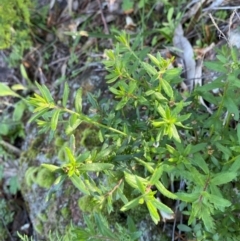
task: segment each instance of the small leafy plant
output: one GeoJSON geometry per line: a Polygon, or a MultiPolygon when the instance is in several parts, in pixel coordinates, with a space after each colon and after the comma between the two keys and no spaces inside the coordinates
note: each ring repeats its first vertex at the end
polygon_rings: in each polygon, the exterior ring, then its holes
{"type": "MultiPolygon", "coordinates": [[[[34,114],[29,122],[36,121],[42,132],[49,132],[52,137],[58,128],[65,131],[65,135],[69,137],[69,144],[64,148],[65,158],[59,165],[48,163],[41,165],[57,175],[54,185],[68,178],[84,195],[79,201],[80,208],[93,216],[102,214],[106,217],[112,213],[118,213],[127,212],[134,224],[145,218],[134,214],[136,208],[138,212],[148,213],[155,225],[160,221],[174,218],[176,210],[180,210],[186,221],[178,225],[178,229],[183,231],[190,237],[199,240],[231,240],[238,240],[239,232],[232,232],[228,223],[239,224],[237,216],[228,214],[232,212],[239,213],[238,196],[238,191],[232,191],[233,186],[238,186],[238,180],[240,164],[240,130],[238,105],[239,101],[239,74],[238,51],[233,48],[224,47],[219,53],[216,62],[206,63],[207,67],[215,71],[221,71],[221,76],[209,84],[196,88],[186,101],[178,91],[178,84],[182,81],[180,77],[181,69],[172,67],[173,59],[164,59],[159,53],[155,55],[149,54],[150,50],[146,47],[141,49],[140,44],[141,38],[130,39],[124,32],[116,37],[117,42],[114,50],[106,50],[107,59],[104,63],[109,73],[106,77],[109,88],[109,98],[97,98],[89,92],[85,98],[80,88],[76,93],[74,106],[68,108],[73,103],[68,103],[69,87],[66,82],[61,102],[56,103],[49,90],[45,85],[40,86],[37,82],[39,92],[29,99],[29,103],[34,107],[34,114]],[[99,141],[101,145],[81,153],[76,145],[75,136],[84,122],[97,130],[99,141]],[[216,108],[211,116],[198,101],[200,95],[216,108]],[[88,101],[91,105],[89,112],[83,110],[83,101],[88,101]],[[216,96],[210,91],[216,88],[221,88],[220,95],[216,96]]],[[[138,240],[138,233],[130,240],[138,240]]],[[[88,220],[89,225],[94,221],[88,220]]]]}

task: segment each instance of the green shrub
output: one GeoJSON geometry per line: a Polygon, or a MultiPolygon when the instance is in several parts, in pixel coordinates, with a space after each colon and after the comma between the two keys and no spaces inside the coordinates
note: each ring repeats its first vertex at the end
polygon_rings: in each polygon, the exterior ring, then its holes
{"type": "MultiPolygon", "coordinates": [[[[42,132],[54,133],[58,127],[64,130],[69,139],[69,144],[65,149],[65,159],[62,165],[43,164],[44,167],[58,174],[55,184],[66,178],[70,179],[88,201],[88,207],[84,206],[80,198],[79,205],[84,212],[90,211],[91,216],[101,213],[106,217],[112,213],[116,214],[124,212],[132,216],[133,223],[138,223],[144,218],[139,215],[148,213],[152,220],[156,225],[161,219],[173,217],[175,209],[175,202],[179,204],[178,208],[188,220],[177,227],[190,237],[199,240],[239,240],[239,220],[237,215],[239,211],[238,196],[238,180],[240,164],[240,138],[239,109],[239,75],[238,50],[225,47],[217,55],[218,61],[206,63],[207,67],[215,71],[221,71],[221,76],[209,84],[196,88],[185,101],[177,88],[178,84],[182,81],[180,77],[181,69],[172,67],[173,59],[163,59],[159,53],[151,56],[149,48],[140,48],[141,37],[132,39],[124,33],[116,38],[118,42],[113,50],[106,50],[107,59],[104,63],[109,73],[106,77],[112,99],[98,98],[88,92],[87,100],[92,106],[91,116],[82,112],[82,93],[81,89],[76,93],[74,107],[67,108],[68,97],[70,90],[66,83],[61,104],[55,102],[46,86],[37,85],[40,93],[29,99],[29,103],[35,107],[31,122],[36,120],[42,132]],[[78,146],[75,147],[75,134],[83,122],[98,129],[98,137],[102,145],[82,153],[78,153],[78,146]],[[216,108],[212,115],[208,113],[198,100],[201,96],[216,108]],[[221,88],[220,95],[216,96],[210,91],[216,88],[221,88]],[[69,116],[68,120],[63,116],[66,112],[69,116]],[[90,173],[96,173],[96,178],[90,173]],[[232,190],[236,185],[236,191],[232,190]]],[[[108,235],[107,231],[98,226],[100,233],[108,235]]],[[[93,219],[88,219],[88,225],[93,225],[93,219]]]]}

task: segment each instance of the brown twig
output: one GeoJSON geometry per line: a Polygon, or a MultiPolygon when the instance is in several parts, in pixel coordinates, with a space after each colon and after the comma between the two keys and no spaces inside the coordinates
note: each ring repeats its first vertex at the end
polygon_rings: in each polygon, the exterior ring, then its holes
{"type": "MultiPolygon", "coordinates": [[[[105,34],[109,34],[110,33],[109,30],[105,17],[103,13],[100,0],[97,0],[98,3],[101,16],[104,27],[104,30],[105,34]]],[[[113,45],[112,40],[111,38],[110,41],[111,45],[113,45]]]]}
{"type": "Polygon", "coordinates": [[[228,42],[228,39],[222,31],[220,30],[213,17],[212,14],[209,14],[209,16],[213,23],[216,28],[227,42],[228,42]]]}

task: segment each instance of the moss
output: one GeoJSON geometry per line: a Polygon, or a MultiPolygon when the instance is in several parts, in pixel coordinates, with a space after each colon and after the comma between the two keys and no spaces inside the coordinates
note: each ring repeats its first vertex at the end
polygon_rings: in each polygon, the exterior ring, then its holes
{"type": "Polygon", "coordinates": [[[67,207],[63,207],[63,209],[62,207],[60,211],[61,213],[61,214],[65,219],[69,217],[70,215],[69,209],[67,207]]]}
{"type": "Polygon", "coordinates": [[[50,188],[53,184],[56,178],[54,173],[45,168],[40,168],[40,171],[37,173],[36,182],[40,187],[46,188],[50,188]]]}

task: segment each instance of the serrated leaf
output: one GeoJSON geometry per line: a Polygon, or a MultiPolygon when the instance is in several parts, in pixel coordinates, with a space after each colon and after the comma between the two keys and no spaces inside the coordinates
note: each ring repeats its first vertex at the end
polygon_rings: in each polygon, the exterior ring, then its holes
{"type": "Polygon", "coordinates": [[[185,202],[189,202],[191,203],[195,201],[199,198],[200,194],[199,192],[189,193],[182,192],[178,192],[177,195],[178,199],[179,199],[185,202]]]}
{"type": "Polygon", "coordinates": [[[60,115],[61,110],[58,109],[54,111],[51,119],[51,128],[54,132],[55,131],[58,123],[59,113],[60,115]]]}
{"type": "Polygon", "coordinates": [[[228,200],[223,198],[216,195],[210,194],[209,193],[206,195],[209,201],[209,202],[213,203],[216,208],[221,207],[229,207],[232,203],[228,200]]]}
{"type": "Polygon", "coordinates": [[[79,88],[76,93],[75,100],[75,109],[77,113],[82,113],[82,88],[79,88]]]}
{"type": "Polygon", "coordinates": [[[67,102],[70,90],[68,85],[66,81],[64,85],[64,90],[62,100],[62,104],[65,109],[67,102]]]}
{"type": "Polygon", "coordinates": [[[208,232],[213,232],[213,231],[215,228],[214,220],[211,215],[208,208],[207,207],[203,207],[202,209],[201,207],[201,214],[200,214],[203,221],[205,227],[208,232]]]}
{"type": "Polygon", "coordinates": [[[222,173],[215,174],[211,180],[210,183],[213,185],[220,185],[225,184],[232,181],[232,180],[236,178],[237,174],[236,172],[220,172],[222,173]]]}
{"type": "Polygon", "coordinates": [[[172,199],[177,199],[177,195],[171,192],[165,188],[163,184],[159,181],[158,180],[155,184],[155,185],[159,191],[161,193],[165,196],[172,199]]]}

